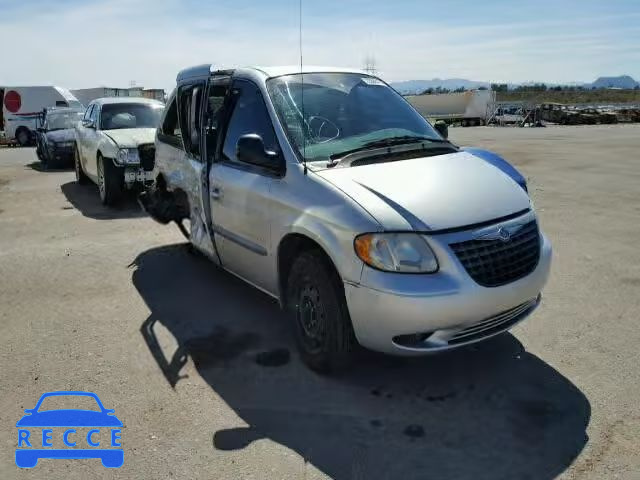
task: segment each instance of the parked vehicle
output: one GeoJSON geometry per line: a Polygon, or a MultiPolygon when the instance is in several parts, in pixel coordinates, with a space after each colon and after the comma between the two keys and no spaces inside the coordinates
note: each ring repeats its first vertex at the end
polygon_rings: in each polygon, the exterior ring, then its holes
{"type": "Polygon", "coordinates": [[[459,148],[441,136],[410,104],[381,80],[363,72],[337,69],[257,68],[218,71],[205,65],[180,72],[157,134],[153,187],[141,196],[141,202],[154,218],[162,223],[190,221],[190,243],[217,264],[275,298],[290,313],[302,357],[312,368],[325,372],[345,365],[356,342],[370,349],[401,355],[417,355],[445,351],[492,337],[513,327],[537,308],[550,269],[551,245],[539,228],[524,178],[502,158],[484,150],[459,148]]]}
{"type": "Polygon", "coordinates": [[[22,87],[4,87],[4,97],[0,99],[2,103],[6,137],[8,141],[15,139],[20,145],[25,146],[34,143],[36,129],[39,125],[39,119],[43,109],[50,107],[69,107],[78,109],[83,108],[79,101],[67,90],[54,86],[26,86],[22,87]]]}
{"type": "Polygon", "coordinates": [[[71,165],[74,158],[75,136],[74,127],[82,119],[83,111],[71,108],[61,108],[53,107],[44,110],[42,114],[42,126],[37,128],[36,141],[36,153],[44,169],[49,167],[56,168],[71,165]]]}
{"type": "Polygon", "coordinates": [[[522,106],[512,105],[505,105],[503,106],[499,106],[494,113],[493,119],[497,124],[502,125],[519,124],[524,122],[526,116],[522,106]]]}
{"type": "Polygon", "coordinates": [[[77,123],[75,129],[75,169],[77,182],[82,184],[91,181],[98,185],[101,201],[106,205],[114,205],[120,200],[125,190],[140,186],[153,180],[155,130],[164,107],[160,101],[138,98],[103,98],[91,102],[84,114],[81,122],[77,123]]]}

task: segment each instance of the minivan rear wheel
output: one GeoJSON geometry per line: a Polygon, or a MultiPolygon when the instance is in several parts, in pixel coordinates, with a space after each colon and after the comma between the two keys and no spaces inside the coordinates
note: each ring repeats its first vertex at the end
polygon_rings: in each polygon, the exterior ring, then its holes
{"type": "Polygon", "coordinates": [[[355,343],[355,338],[342,288],[339,284],[329,262],[320,251],[307,251],[300,254],[294,261],[287,279],[286,297],[288,313],[294,323],[296,341],[303,360],[311,369],[323,373],[342,370],[349,366],[355,343]]]}

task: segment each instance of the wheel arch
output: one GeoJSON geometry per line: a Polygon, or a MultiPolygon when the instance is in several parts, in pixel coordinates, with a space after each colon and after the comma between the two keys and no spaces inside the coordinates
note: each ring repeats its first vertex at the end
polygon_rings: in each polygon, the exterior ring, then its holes
{"type": "Polygon", "coordinates": [[[30,145],[28,144],[33,141],[33,135],[32,131],[28,127],[24,125],[19,125],[15,130],[14,135],[14,137],[17,141],[19,134],[23,131],[25,131],[28,136],[28,139],[26,145],[30,145]]]}
{"type": "Polygon", "coordinates": [[[286,293],[286,283],[294,261],[302,252],[314,250],[320,253],[325,260],[327,265],[330,269],[333,278],[344,295],[344,287],[340,273],[334,260],[327,250],[317,239],[306,233],[300,232],[289,232],[279,242],[277,250],[277,272],[279,296],[281,306],[285,307],[287,302],[286,293]]]}

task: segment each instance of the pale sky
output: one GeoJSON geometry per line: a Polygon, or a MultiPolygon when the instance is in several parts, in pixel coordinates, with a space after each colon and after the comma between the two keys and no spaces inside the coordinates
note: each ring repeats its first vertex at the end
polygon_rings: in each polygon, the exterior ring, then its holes
{"type": "MultiPolygon", "coordinates": [[[[523,2],[495,0],[473,1],[451,0],[302,0],[303,60],[305,64],[342,66],[362,68],[365,56],[374,55],[380,76],[388,81],[459,77],[480,81],[509,82],[544,81],[554,83],[593,81],[597,76],[629,74],[640,81],[640,0],[544,0],[523,2]]],[[[0,0],[0,39],[3,58],[0,69],[0,85],[53,84],[72,89],[99,86],[128,87],[131,80],[142,86],[172,89],[178,69],[200,63],[213,63],[222,67],[293,64],[299,63],[299,20],[298,0],[114,0],[92,1],[64,0],[0,0]]]]}

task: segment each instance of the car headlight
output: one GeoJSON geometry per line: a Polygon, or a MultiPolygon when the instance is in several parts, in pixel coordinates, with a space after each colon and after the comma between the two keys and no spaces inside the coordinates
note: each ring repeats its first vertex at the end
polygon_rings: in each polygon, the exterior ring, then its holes
{"type": "Polygon", "coordinates": [[[140,160],[139,161],[138,149],[120,149],[118,153],[117,158],[118,163],[123,164],[138,164],[140,160]]]}
{"type": "Polygon", "coordinates": [[[355,238],[354,245],[357,256],[368,265],[377,269],[390,272],[411,273],[435,273],[439,267],[435,255],[423,237],[415,233],[370,233],[361,235],[355,238]]]}

